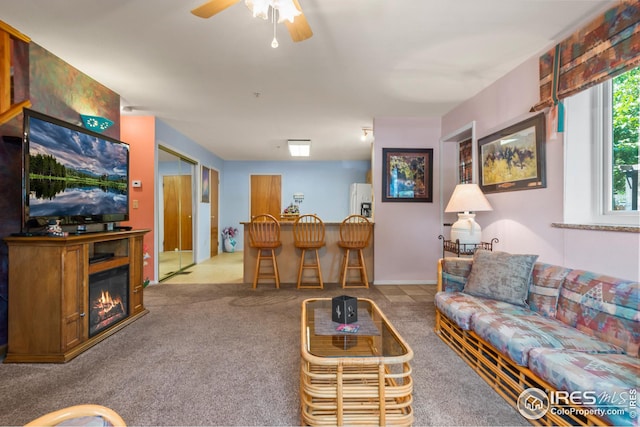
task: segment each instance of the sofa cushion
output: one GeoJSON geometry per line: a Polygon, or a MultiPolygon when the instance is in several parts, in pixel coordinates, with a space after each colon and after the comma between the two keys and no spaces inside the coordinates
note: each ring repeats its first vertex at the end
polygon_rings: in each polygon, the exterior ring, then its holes
{"type": "Polygon", "coordinates": [[[612,354],[589,354],[580,352],[542,348],[531,349],[529,356],[529,368],[537,375],[559,390],[565,390],[569,392],[582,391],[594,392],[597,403],[596,407],[604,409],[622,409],[623,414],[613,414],[613,411],[605,411],[602,418],[614,425],[637,425],[638,419],[637,407],[631,407],[630,399],[637,398],[638,386],[638,379],[640,375],[640,360],[626,355],[612,354]]]}
{"type": "Polygon", "coordinates": [[[528,297],[528,304],[531,310],[539,313],[547,317],[556,318],[557,304],[561,286],[565,278],[571,269],[559,266],[537,262],[534,266],[528,297]]]}
{"type": "Polygon", "coordinates": [[[498,311],[504,313],[509,313],[517,315],[525,315],[529,312],[526,308],[500,301],[480,297],[476,297],[459,292],[440,292],[436,294],[434,301],[436,306],[440,312],[457,324],[461,329],[466,330],[472,329],[473,316],[478,313],[485,313],[498,311]]]}
{"type": "Polygon", "coordinates": [[[442,259],[442,291],[457,292],[462,291],[467,280],[467,278],[471,270],[473,260],[470,258],[459,258],[450,257],[442,259]]]}
{"type": "Polygon", "coordinates": [[[558,303],[558,311],[556,317],[565,323],[600,339],[624,348],[626,353],[635,357],[639,357],[640,339],[640,283],[619,279],[582,270],[573,270],[567,276],[562,287],[558,303]]]}
{"type": "Polygon", "coordinates": [[[526,302],[532,271],[538,255],[516,255],[498,251],[478,250],[473,257],[473,265],[463,291],[471,295],[495,299],[517,305],[526,306],[526,302]]]}
{"type": "Polygon", "coordinates": [[[527,366],[529,351],[538,347],[573,350],[591,353],[622,353],[622,349],[579,331],[556,320],[547,318],[530,311],[528,314],[516,315],[498,312],[492,313],[476,313],[473,318],[473,329],[476,334],[489,343],[503,354],[507,356],[520,366],[527,366]]]}

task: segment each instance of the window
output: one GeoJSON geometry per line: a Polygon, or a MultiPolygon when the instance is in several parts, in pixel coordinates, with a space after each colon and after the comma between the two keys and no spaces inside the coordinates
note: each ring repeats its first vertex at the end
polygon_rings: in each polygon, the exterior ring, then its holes
{"type": "Polygon", "coordinates": [[[607,211],[638,211],[638,192],[639,148],[640,90],[640,68],[636,68],[615,78],[610,85],[611,99],[611,111],[605,111],[606,115],[605,120],[611,120],[611,132],[606,132],[610,138],[605,139],[605,156],[607,156],[607,168],[606,172],[607,180],[606,195],[607,211]]]}
{"type": "Polygon", "coordinates": [[[565,146],[565,162],[564,221],[568,223],[634,225],[640,225],[640,217],[637,204],[638,194],[639,145],[640,93],[640,70],[636,68],[613,79],[565,99],[566,115],[565,146]]]}

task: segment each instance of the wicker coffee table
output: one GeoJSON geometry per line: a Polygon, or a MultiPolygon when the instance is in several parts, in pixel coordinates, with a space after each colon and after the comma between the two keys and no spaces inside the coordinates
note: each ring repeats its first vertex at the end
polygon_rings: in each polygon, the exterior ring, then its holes
{"type": "Polygon", "coordinates": [[[413,424],[411,368],[409,362],[414,355],[411,349],[372,300],[358,298],[358,331],[354,333],[336,331],[338,324],[331,321],[331,298],[318,298],[303,300],[301,323],[301,378],[300,383],[301,417],[303,425],[323,426],[362,425],[409,425],[413,424]]]}

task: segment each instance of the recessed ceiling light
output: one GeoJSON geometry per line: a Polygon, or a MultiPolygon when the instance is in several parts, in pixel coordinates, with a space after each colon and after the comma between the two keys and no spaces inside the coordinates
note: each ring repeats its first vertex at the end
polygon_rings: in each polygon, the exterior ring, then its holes
{"type": "Polygon", "coordinates": [[[288,140],[288,146],[291,157],[310,157],[310,150],[311,140],[307,139],[305,140],[288,140]]]}

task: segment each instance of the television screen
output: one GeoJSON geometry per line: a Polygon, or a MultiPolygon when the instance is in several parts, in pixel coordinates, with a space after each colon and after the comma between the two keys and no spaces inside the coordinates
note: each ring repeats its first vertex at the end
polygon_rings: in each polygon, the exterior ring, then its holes
{"type": "Polygon", "coordinates": [[[25,151],[24,167],[25,179],[24,185],[25,229],[44,226],[53,219],[62,221],[60,225],[102,223],[128,220],[128,186],[129,148],[128,144],[25,108],[24,119],[25,151]]]}

